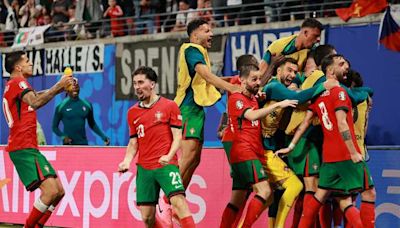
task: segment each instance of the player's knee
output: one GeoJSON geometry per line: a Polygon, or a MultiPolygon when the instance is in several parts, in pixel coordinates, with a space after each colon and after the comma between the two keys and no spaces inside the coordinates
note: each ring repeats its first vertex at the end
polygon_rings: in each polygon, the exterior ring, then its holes
{"type": "Polygon", "coordinates": [[[155,222],[155,218],[154,216],[146,215],[142,215],[142,220],[146,225],[146,227],[151,227],[153,226],[155,222]]]}
{"type": "Polygon", "coordinates": [[[175,208],[179,210],[186,208],[187,206],[186,200],[184,196],[182,195],[176,195],[170,198],[171,205],[175,208]]]}
{"type": "Polygon", "coordinates": [[[264,181],[265,182],[260,182],[255,189],[256,193],[260,196],[266,200],[268,199],[271,194],[271,188],[269,186],[268,182],[264,181]]]}
{"type": "Polygon", "coordinates": [[[373,189],[370,189],[366,191],[365,191],[360,195],[362,196],[362,200],[363,200],[371,202],[375,202],[376,198],[376,193],[375,188],[371,188],[373,189]]]}
{"type": "Polygon", "coordinates": [[[58,190],[57,197],[58,199],[62,199],[65,195],[65,191],[62,187],[58,190]]]}

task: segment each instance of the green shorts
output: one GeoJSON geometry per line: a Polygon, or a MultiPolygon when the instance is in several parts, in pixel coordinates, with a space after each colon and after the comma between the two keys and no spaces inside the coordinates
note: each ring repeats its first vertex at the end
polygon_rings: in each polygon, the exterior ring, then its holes
{"type": "Polygon", "coordinates": [[[260,160],[249,160],[243,162],[235,163],[231,164],[232,174],[231,174],[233,181],[232,191],[233,190],[247,190],[252,187],[253,184],[260,182],[267,179],[267,175],[264,170],[264,169],[260,160]]]}
{"type": "Polygon", "coordinates": [[[355,192],[361,192],[369,189],[374,186],[373,181],[368,168],[364,161],[356,163],[353,163],[350,159],[345,161],[328,163],[323,163],[320,169],[319,184],[319,188],[323,189],[330,190],[334,193],[338,193],[342,195],[349,195],[355,192]]]}
{"type": "Polygon", "coordinates": [[[9,152],[10,159],[11,159],[16,169],[20,179],[28,191],[33,191],[37,189],[43,181],[47,178],[52,177],[56,178],[57,177],[56,173],[54,169],[48,161],[37,149],[29,148],[30,149],[25,149],[9,152]]]}
{"type": "Polygon", "coordinates": [[[205,115],[204,108],[199,106],[194,106],[182,105],[180,108],[181,113],[182,117],[183,133],[183,139],[197,139],[202,142],[203,140],[204,142],[204,131],[205,115]]]}
{"type": "Polygon", "coordinates": [[[136,178],[137,194],[137,205],[156,205],[158,201],[159,197],[160,187],[168,198],[170,198],[175,195],[181,194],[185,195],[185,189],[184,189],[178,167],[174,165],[167,165],[161,168],[153,169],[145,169],[139,165],[137,165],[137,174],[136,178]]]}
{"type": "MultiPolygon", "coordinates": [[[[232,146],[232,141],[224,141],[226,142],[222,142],[225,153],[226,153],[227,159],[230,165],[229,159],[230,161],[230,153],[232,146]]],[[[233,172],[231,167],[230,170],[230,176],[233,177],[233,172]]]]}
{"type": "Polygon", "coordinates": [[[312,142],[302,137],[296,145],[294,149],[288,156],[288,165],[293,171],[296,175],[306,177],[318,175],[321,162],[320,159],[320,149],[312,142]]]}

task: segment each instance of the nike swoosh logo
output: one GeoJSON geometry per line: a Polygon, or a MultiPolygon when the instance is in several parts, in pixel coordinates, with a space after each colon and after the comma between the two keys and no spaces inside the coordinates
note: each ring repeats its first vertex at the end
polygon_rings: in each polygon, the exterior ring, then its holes
{"type": "Polygon", "coordinates": [[[135,125],[140,119],[140,117],[135,120],[133,122],[135,125]]]}
{"type": "Polygon", "coordinates": [[[66,111],[71,111],[73,109],[71,108],[67,108],[66,111]]]}

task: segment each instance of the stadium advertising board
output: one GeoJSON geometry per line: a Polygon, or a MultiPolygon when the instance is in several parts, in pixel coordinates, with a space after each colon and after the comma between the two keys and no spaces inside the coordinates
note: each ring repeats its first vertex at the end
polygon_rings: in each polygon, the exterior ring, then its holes
{"type": "MultiPolygon", "coordinates": [[[[177,84],[178,55],[179,49],[182,43],[188,41],[181,39],[173,39],[169,38],[162,41],[145,41],[134,43],[120,43],[116,45],[116,88],[116,100],[122,100],[133,99],[134,97],[132,90],[132,81],[131,77],[133,70],[141,66],[148,66],[153,68],[159,77],[157,91],[157,93],[168,98],[173,99],[175,95],[177,84]]],[[[224,46],[224,40],[222,36],[215,36],[213,39],[213,47],[208,51],[209,53],[213,71],[215,73],[221,72],[224,46]]]]}
{"type": "MultiPolygon", "coordinates": [[[[67,47],[50,48],[42,49],[35,49],[27,51],[28,56],[33,64],[33,76],[50,75],[60,75],[66,65],[70,65],[75,73],[95,73],[103,71],[104,59],[104,44],[100,44],[71,46],[67,47]]],[[[3,77],[9,77],[9,74],[5,70],[4,66],[5,54],[2,54],[2,67],[3,77]]]]}
{"type": "MultiPolygon", "coordinates": [[[[136,198],[136,167],[132,161],[131,171],[123,174],[117,172],[117,167],[124,157],[125,147],[42,147],[41,151],[50,161],[56,169],[59,177],[65,189],[65,196],[56,209],[55,213],[47,225],[51,226],[74,227],[142,227],[140,212],[135,202],[136,198]]],[[[196,172],[186,193],[188,202],[195,221],[199,227],[218,227],[225,206],[229,199],[231,190],[231,181],[229,169],[224,151],[220,149],[203,149],[202,162],[196,172]]],[[[400,227],[400,202],[399,193],[400,163],[391,162],[394,156],[398,158],[400,151],[370,150],[371,160],[368,164],[375,183],[377,193],[376,212],[376,227],[400,227]]],[[[0,151],[0,179],[11,178],[11,182],[0,190],[0,221],[10,223],[22,223],[31,209],[35,198],[39,196],[40,191],[29,193],[25,191],[11,162],[2,145],[0,151]]],[[[266,212],[255,227],[266,227],[266,212]]]]}

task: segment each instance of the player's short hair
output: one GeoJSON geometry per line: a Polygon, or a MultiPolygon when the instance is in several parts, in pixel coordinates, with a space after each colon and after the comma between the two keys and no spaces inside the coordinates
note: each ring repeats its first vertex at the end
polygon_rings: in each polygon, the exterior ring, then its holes
{"type": "Polygon", "coordinates": [[[11,74],[14,69],[15,65],[21,60],[22,55],[26,54],[26,52],[22,51],[18,51],[14,52],[6,54],[5,61],[5,70],[9,73],[11,74]]]}
{"type": "Polygon", "coordinates": [[[298,62],[294,59],[290,57],[284,57],[282,60],[276,63],[274,68],[273,71],[273,75],[276,75],[277,73],[277,69],[282,66],[286,64],[287,63],[291,63],[297,65],[298,65],[298,62]]]}
{"type": "Polygon", "coordinates": [[[325,45],[320,45],[313,50],[313,54],[314,60],[317,66],[320,66],[323,58],[329,55],[333,54],[333,53],[335,50],[334,46],[333,46],[329,44],[323,44],[325,45]]]}
{"type": "Polygon", "coordinates": [[[325,75],[326,73],[327,68],[333,64],[335,58],[340,58],[338,57],[344,58],[343,55],[339,54],[332,54],[330,55],[329,55],[322,59],[321,65],[321,69],[325,75]]]}
{"type": "Polygon", "coordinates": [[[190,38],[190,35],[202,25],[204,24],[208,24],[208,22],[202,19],[193,19],[195,20],[190,21],[188,25],[187,26],[187,33],[190,38]]]}
{"type": "Polygon", "coordinates": [[[352,87],[350,86],[354,85],[354,87],[362,87],[363,85],[363,80],[359,72],[356,71],[352,69],[351,68],[347,74],[347,79],[345,85],[348,87],[352,87]]]}
{"type": "Polygon", "coordinates": [[[243,66],[250,65],[254,65],[258,67],[259,64],[258,61],[253,55],[249,54],[245,54],[240,56],[239,56],[236,62],[237,69],[240,71],[243,66]]]}
{"type": "Polygon", "coordinates": [[[239,77],[242,78],[247,78],[249,75],[251,71],[258,71],[259,69],[259,67],[255,65],[245,65],[243,66],[242,66],[240,71],[239,73],[239,77]]]}
{"type": "Polygon", "coordinates": [[[150,79],[149,80],[154,82],[157,83],[158,79],[158,77],[156,73],[152,68],[145,66],[141,66],[135,70],[132,75],[132,77],[133,79],[136,75],[143,74],[146,76],[146,79],[150,79]]]}
{"type": "Polygon", "coordinates": [[[323,29],[323,25],[319,21],[314,18],[308,18],[304,20],[301,26],[301,28],[316,28],[320,30],[321,32],[323,29]]]}

